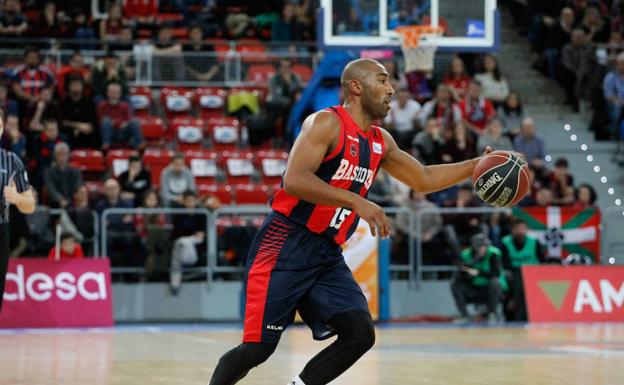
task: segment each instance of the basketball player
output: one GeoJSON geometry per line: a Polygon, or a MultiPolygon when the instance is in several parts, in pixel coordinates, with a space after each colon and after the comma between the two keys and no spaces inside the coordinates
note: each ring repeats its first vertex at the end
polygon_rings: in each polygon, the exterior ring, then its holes
{"type": "MultiPolygon", "coordinates": [[[[0,149],[0,186],[2,193],[0,196],[0,313],[1,311],[4,292],[5,280],[8,267],[9,255],[9,205],[14,204],[20,212],[27,214],[32,213],[35,208],[35,200],[29,185],[27,174],[21,161],[15,153],[0,149]]],[[[4,111],[0,108],[0,137],[2,136],[4,128],[4,111]]]]}
{"type": "Polygon", "coordinates": [[[301,373],[292,380],[291,385],[326,385],[345,371],[373,346],[375,338],[373,324],[366,300],[341,254],[341,246],[356,229],[359,217],[368,222],[372,235],[389,236],[391,231],[389,221],[382,208],[365,198],[380,166],[413,189],[424,192],[442,190],[459,182],[471,175],[478,158],[460,163],[425,167],[405,152],[400,150],[388,132],[370,124],[387,116],[394,91],[387,70],[377,60],[359,59],[347,64],[341,76],[341,83],[345,97],[345,105],[332,107],[310,115],[304,122],[302,130],[291,151],[281,188],[272,199],[273,210],[259,230],[252,244],[246,267],[246,298],[243,343],[221,356],[209,385],[231,385],[243,378],[250,369],[267,360],[274,351],[282,333],[293,320],[297,310],[312,331],[314,339],[321,340],[337,335],[334,342],[308,362],[301,373]]]}

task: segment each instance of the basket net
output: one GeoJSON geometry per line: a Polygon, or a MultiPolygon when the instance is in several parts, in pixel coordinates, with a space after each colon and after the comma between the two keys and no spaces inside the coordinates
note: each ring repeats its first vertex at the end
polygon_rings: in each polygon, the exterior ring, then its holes
{"type": "Polygon", "coordinates": [[[405,72],[420,71],[433,71],[435,54],[438,47],[432,44],[421,44],[422,40],[426,41],[430,37],[434,37],[441,36],[444,31],[442,27],[434,27],[427,25],[413,25],[409,26],[400,26],[394,30],[401,35],[401,43],[405,64],[405,72]]]}

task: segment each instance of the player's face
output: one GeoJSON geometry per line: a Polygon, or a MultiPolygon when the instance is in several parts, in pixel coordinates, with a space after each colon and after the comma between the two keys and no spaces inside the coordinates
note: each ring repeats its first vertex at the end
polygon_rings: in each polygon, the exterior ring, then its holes
{"type": "Polygon", "coordinates": [[[390,81],[390,77],[384,67],[377,67],[374,69],[375,73],[371,75],[363,85],[362,100],[362,105],[365,111],[374,119],[381,119],[385,117],[390,110],[390,104],[394,91],[390,81]]]}

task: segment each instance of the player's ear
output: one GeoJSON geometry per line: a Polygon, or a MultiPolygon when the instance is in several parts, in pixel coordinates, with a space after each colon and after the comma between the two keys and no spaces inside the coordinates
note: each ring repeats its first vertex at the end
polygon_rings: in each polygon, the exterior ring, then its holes
{"type": "Polygon", "coordinates": [[[350,91],[353,95],[360,96],[361,96],[362,92],[362,85],[359,81],[355,80],[350,80],[349,83],[349,87],[350,91]]]}

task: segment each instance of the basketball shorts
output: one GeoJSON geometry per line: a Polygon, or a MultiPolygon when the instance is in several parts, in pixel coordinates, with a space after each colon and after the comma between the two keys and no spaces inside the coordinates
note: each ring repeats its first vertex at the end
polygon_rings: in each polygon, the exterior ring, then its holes
{"type": "Polygon", "coordinates": [[[273,211],[262,225],[252,243],[246,264],[245,287],[246,294],[243,342],[260,342],[277,343],[282,333],[294,320],[297,310],[312,332],[314,339],[323,340],[336,334],[328,323],[329,319],[336,314],[354,310],[369,311],[366,299],[345,262],[341,252],[341,247],[332,241],[311,232],[306,228],[291,221],[286,217],[273,211]]]}

